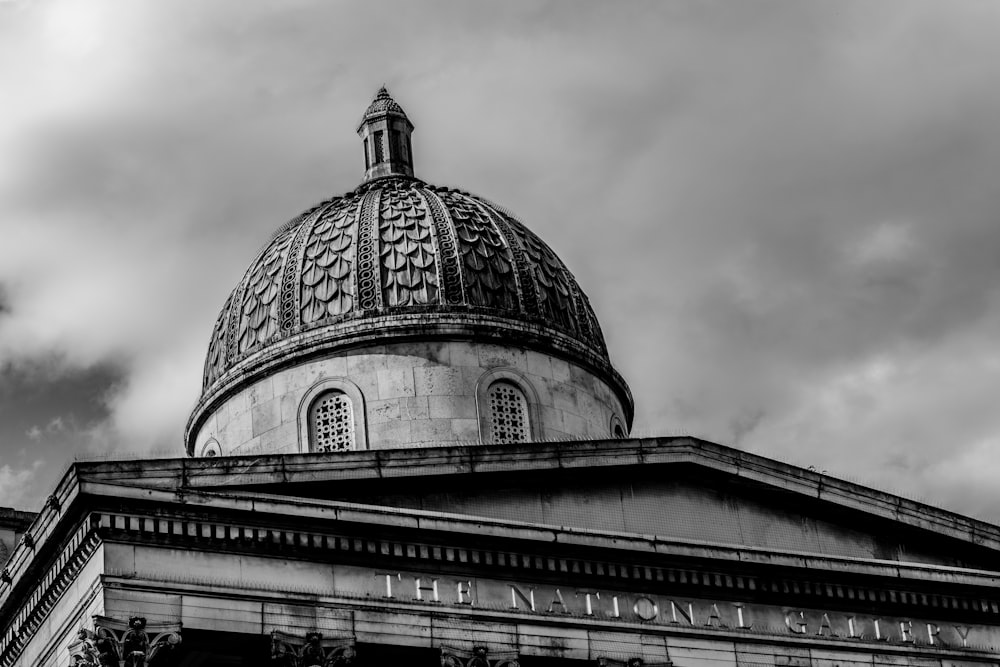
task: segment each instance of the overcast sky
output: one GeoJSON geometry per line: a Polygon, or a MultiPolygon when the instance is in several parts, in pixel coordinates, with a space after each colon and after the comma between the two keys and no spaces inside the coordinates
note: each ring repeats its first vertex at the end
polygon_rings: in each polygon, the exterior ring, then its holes
{"type": "Polygon", "coordinates": [[[198,397],[202,363],[216,312],[271,231],[312,204],[358,185],[364,157],[355,130],[362,111],[383,82],[412,118],[417,177],[484,195],[512,210],[559,253],[592,299],[616,364],[636,394],[636,434],[691,434],[877,486],[997,522],[1000,515],[1000,1],[863,1],[437,2],[0,0],[0,504],[36,509],[75,456],[182,453],[182,426],[198,397]]]}

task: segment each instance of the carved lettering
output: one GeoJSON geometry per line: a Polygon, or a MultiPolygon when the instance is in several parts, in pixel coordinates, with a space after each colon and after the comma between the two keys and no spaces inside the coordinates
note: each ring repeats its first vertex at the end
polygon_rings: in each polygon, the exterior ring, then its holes
{"type": "Polygon", "coordinates": [[[527,596],[516,586],[512,584],[509,585],[511,596],[511,608],[516,609],[518,608],[518,598],[532,611],[535,611],[534,587],[528,587],[528,594],[527,596]]]}
{"type": "Polygon", "coordinates": [[[554,613],[557,605],[560,609],[560,613],[569,613],[562,596],[560,589],[556,587],[552,600],[547,609],[547,613],[554,613]]]}
{"type": "Polygon", "coordinates": [[[619,598],[615,595],[611,595],[612,603],[612,611],[609,615],[613,618],[620,618],[619,598]]]}
{"type": "Polygon", "coordinates": [[[456,585],[457,604],[466,604],[471,606],[473,603],[471,596],[471,588],[472,586],[471,581],[458,581],[456,585]]]}
{"type": "Polygon", "coordinates": [[[595,591],[577,590],[576,596],[584,595],[585,603],[585,615],[590,616],[594,616],[593,604],[592,603],[592,598],[599,600],[601,599],[600,593],[595,591]]]}
{"type": "Polygon", "coordinates": [[[424,592],[431,593],[431,601],[435,602],[439,602],[438,583],[438,578],[430,578],[430,586],[424,585],[423,579],[419,577],[414,577],[415,587],[415,600],[424,600],[423,594],[424,592]]]}
{"type": "Polygon", "coordinates": [[[949,624],[895,616],[856,615],[816,609],[781,608],[755,603],[673,599],[655,594],[629,594],[580,588],[572,590],[568,600],[561,587],[536,586],[485,579],[445,577],[439,578],[411,573],[376,571],[365,568],[347,568],[348,573],[360,570],[361,578],[356,574],[344,577],[344,581],[360,581],[365,595],[390,600],[407,597],[406,584],[400,584],[412,577],[414,584],[411,600],[466,606],[491,606],[501,603],[509,594],[509,609],[529,612],[618,619],[693,627],[754,629],[763,623],[771,628],[783,618],[787,631],[796,635],[810,635],[820,638],[846,638],[883,644],[936,646],[967,648],[983,640],[977,633],[985,631],[978,625],[949,624]]]}
{"type": "Polygon", "coordinates": [[[717,604],[713,603],[710,609],[708,618],[705,624],[707,626],[726,627],[722,620],[719,608],[717,604]]]}
{"type": "Polygon", "coordinates": [[[753,629],[753,622],[746,623],[745,618],[745,606],[741,603],[733,603],[737,616],[737,627],[742,628],[753,629]]]}
{"type": "Polygon", "coordinates": [[[800,611],[797,612],[791,611],[785,614],[785,623],[790,632],[797,634],[805,634],[807,631],[807,623],[805,620],[804,612],[800,611]]]}
{"type": "Polygon", "coordinates": [[[402,575],[398,573],[379,572],[375,574],[376,578],[384,577],[385,589],[384,597],[389,598],[394,598],[393,589],[393,580],[400,581],[402,580],[402,575]]]}
{"type": "Polygon", "coordinates": [[[816,636],[828,636],[835,637],[839,636],[833,629],[828,613],[823,613],[821,619],[820,625],[816,636]]]}
{"type": "Polygon", "coordinates": [[[636,599],[633,605],[633,611],[642,621],[649,621],[655,619],[659,613],[659,607],[655,601],[648,597],[643,596],[636,599]]]}
{"type": "Polygon", "coordinates": [[[690,626],[695,624],[695,615],[692,602],[687,604],[687,613],[672,600],[670,601],[671,615],[671,623],[679,623],[678,619],[678,615],[686,621],[690,626]]]}

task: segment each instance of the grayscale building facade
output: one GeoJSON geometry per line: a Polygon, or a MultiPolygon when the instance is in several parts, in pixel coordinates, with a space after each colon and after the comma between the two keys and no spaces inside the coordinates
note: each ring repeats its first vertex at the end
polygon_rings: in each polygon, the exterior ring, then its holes
{"type": "Polygon", "coordinates": [[[184,431],[186,457],[74,464],[38,514],[0,510],[0,666],[109,666],[390,665],[458,667],[538,667],[675,665],[681,667],[983,667],[1000,663],[1000,527],[689,436],[631,439],[634,404],[628,385],[612,365],[599,323],[578,282],[550,248],[506,209],[474,194],[426,183],[416,176],[409,118],[383,87],[360,120],[365,176],[355,191],[331,198],[281,226],[263,247],[223,306],[210,338],[200,398],[184,431]]]}

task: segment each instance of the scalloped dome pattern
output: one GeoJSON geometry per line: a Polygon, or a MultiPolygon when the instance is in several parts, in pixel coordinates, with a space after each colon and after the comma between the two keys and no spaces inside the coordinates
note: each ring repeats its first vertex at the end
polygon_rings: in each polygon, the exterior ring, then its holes
{"type": "Polygon", "coordinates": [[[204,393],[244,359],[299,335],[317,331],[336,350],[339,332],[385,331],[387,317],[444,315],[479,327],[484,320],[511,322],[512,328],[529,326],[563,340],[562,349],[612,372],[603,336],[591,306],[572,275],[550,248],[508,212],[471,194],[405,177],[387,177],[364,183],[354,191],[322,203],[282,226],[258,255],[224,305],[213,331],[204,372],[204,393]]]}
{"type": "Polygon", "coordinates": [[[386,88],[382,87],[365,112],[363,118],[366,119],[388,113],[394,113],[405,116],[405,113],[401,107],[389,94],[386,88]]]}

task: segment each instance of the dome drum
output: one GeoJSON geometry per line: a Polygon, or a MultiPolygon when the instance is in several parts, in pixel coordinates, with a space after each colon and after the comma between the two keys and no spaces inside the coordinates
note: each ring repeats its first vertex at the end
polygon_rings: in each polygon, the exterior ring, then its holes
{"type": "MultiPolygon", "coordinates": [[[[344,411],[354,414],[351,421],[336,430],[345,449],[378,449],[459,444],[483,444],[614,437],[613,423],[624,420],[626,405],[605,378],[586,367],[545,352],[519,347],[506,341],[432,340],[416,338],[347,349],[335,354],[302,359],[296,365],[275,364],[263,372],[236,382],[202,409],[202,417],[189,434],[189,453],[200,457],[213,446],[224,456],[263,453],[298,453],[330,451],[310,421],[315,408],[332,398],[335,404],[350,402],[344,411]],[[522,415],[507,414],[519,395],[522,415]],[[508,399],[498,418],[497,394],[508,399]],[[355,438],[348,446],[342,442],[347,432],[355,438]],[[508,428],[496,429],[497,418],[508,428]]],[[[331,432],[330,424],[323,423],[324,432],[331,432]]]]}

